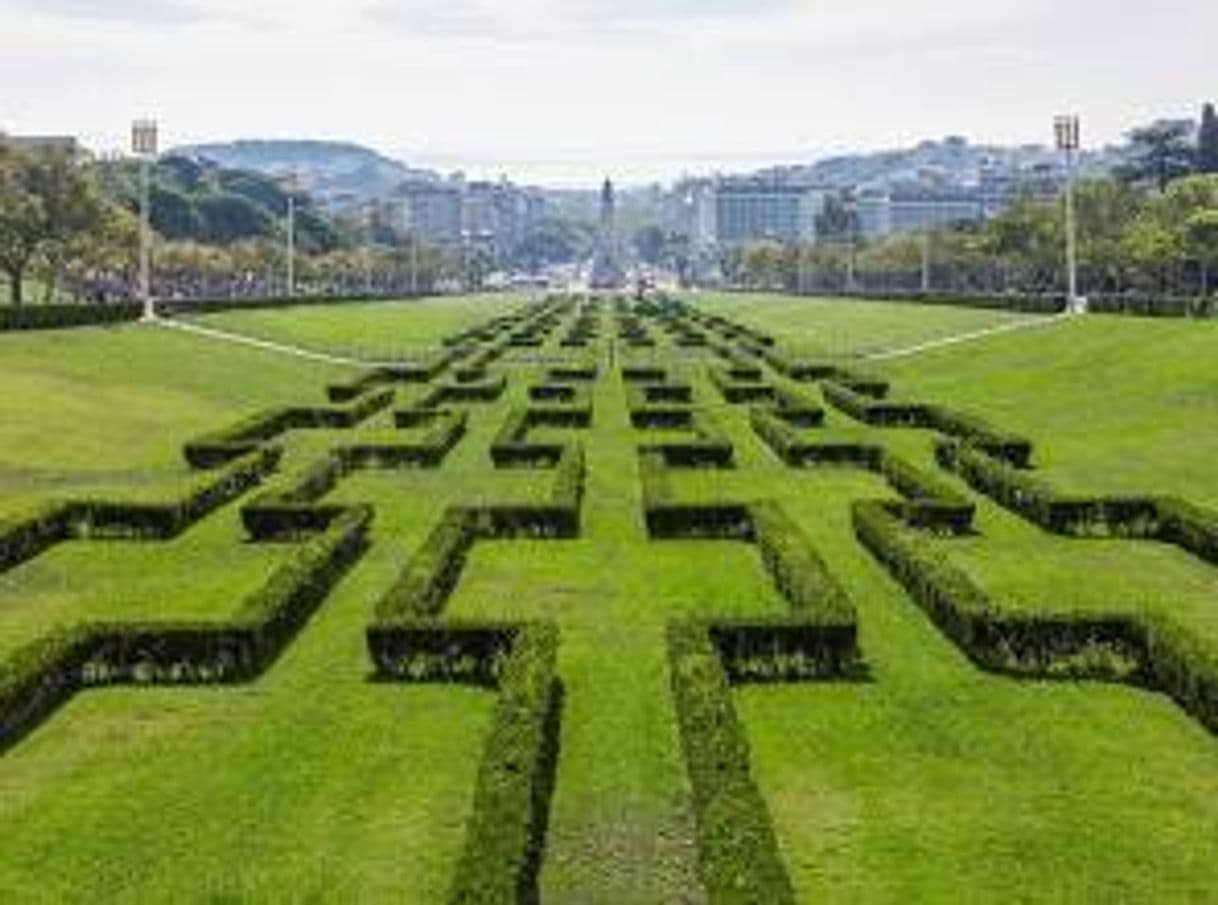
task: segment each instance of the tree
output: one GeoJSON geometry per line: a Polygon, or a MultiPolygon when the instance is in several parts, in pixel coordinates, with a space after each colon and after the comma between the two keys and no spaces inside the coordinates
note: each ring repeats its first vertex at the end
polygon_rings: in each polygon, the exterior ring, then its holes
{"type": "Polygon", "coordinates": [[[23,302],[23,278],[38,249],[39,244],[45,234],[45,212],[43,203],[31,186],[29,161],[26,155],[0,142],[0,267],[8,277],[12,304],[19,305],[23,302]]]}
{"type": "Polygon", "coordinates": [[[1130,146],[1130,158],[1116,170],[1122,180],[1132,184],[1153,184],[1162,192],[1172,180],[1193,173],[1198,152],[1192,142],[1192,123],[1185,120],[1162,120],[1134,130],[1129,134],[1130,146]]]}
{"type": "Polygon", "coordinates": [[[1188,251],[1199,262],[1201,273],[1201,295],[1209,295],[1209,276],[1218,260],[1218,209],[1209,209],[1196,212],[1189,217],[1185,224],[1185,240],[1188,251]]]}
{"type": "Polygon", "coordinates": [[[1134,221],[1122,240],[1122,246],[1125,254],[1140,272],[1152,275],[1152,283],[1144,288],[1160,290],[1164,288],[1168,271],[1180,258],[1180,243],[1177,235],[1151,211],[1134,221]]]}
{"type": "Polygon", "coordinates": [[[664,231],[659,225],[649,224],[636,231],[633,238],[633,244],[639,258],[642,262],[655,266],[662,264],[666,254],[667,238],[664,231]]]}
{"type": "Polygon", "coordinates": [[[77,238],[86,235],[101,225],[105,205],[90,171],[70,154],[62,151],[50,151],[33,155],[30,160],[29,185],[41,201],[43,214],[43,232],[38,245],[38,256],[45,269],[44,293],[46,302],[51,300],[62,277],[68,256],[77,238]]]}
{"type": "Polygon", "coordinates": [[[1218,173],[1218,116],[1212,103],[1206,103],[1203,108],[1198,140],[1197,171],[1204,174],[1213,174],[1218,173]]]}

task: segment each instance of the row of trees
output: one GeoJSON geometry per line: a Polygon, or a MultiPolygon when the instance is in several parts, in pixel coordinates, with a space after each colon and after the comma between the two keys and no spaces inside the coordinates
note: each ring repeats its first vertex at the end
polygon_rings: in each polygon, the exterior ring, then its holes
{"type": "MultiPolygon", "coordinates": [[[[1066,285],[1063,205],[1025,197],[983,225],[963,225],[924,236],[907,234],[857,243],[839,239],[804,246],[761,243],[727,254],[722,263],[726,279],[754,287],[797,291],[865,289],[884,290],[916,290],[921,288],[925,269],[932,289],[966,292],[1006,292],[1055,293],[1066,285]]],[[[1136,292],[1177,295],[1210,294],[1218,283],[1218,175],[1194,175],[1172,181],[1163,193],[1149,193],[1114,179],[1086,181],[1078,185],[1076,197],[1081,291],[1090,294],[1136,292]]]]}
{"type": "MultiPolygon", "coordinates": [[[[134,293],[139,251],[139,180],[137,167],[129,161],[101,161],[58,148],[22,149],[0,138],[0,265],[9,299],[17,305],[28,299],[28,286],[34,283],[43,302],[63,297],[97,301],[131,298],[134,293]]],[[[248,297],[280,294],[286,291],[286,192],[275,179],[259,174],[206,167],[172,156],[154,167],[150,196],[150,218],[154,233],[153,292],[160,297],[248,297]]],[[[446,281],[478,286],[492,267],[480,249],[445,251],[414,239],[384,217],[340,219],[323,214],[307,196],[296,196],[296,290],[307,293],[427,293],[446,281]]]]}
{"type": "MultiPolygon", "coordinates": [[[[814,246],[766,243],[729,251],[720,262],[725,278],[736,284],[795,291],[866,289],[883,290],[917,290],[927,279],[932,289],[968,292],[1061,292],[1066,285],[1065,222],[1062,200],[1026,196],[986,223],[963,223],[925,235],[905,235],[857,242],[857,224],[848,205],[831,198],[817,225],[825,239],[814,246]]],[[[1206,104],[1198,128],[1190,121],[1162,121],[1131,131],[1124,161],[1109,178],[1082,181],[1076,192],[1081,290],[1085,293],[1211,294],[1218,283],[1218,117],[1212,104],[1206,104]]]]}

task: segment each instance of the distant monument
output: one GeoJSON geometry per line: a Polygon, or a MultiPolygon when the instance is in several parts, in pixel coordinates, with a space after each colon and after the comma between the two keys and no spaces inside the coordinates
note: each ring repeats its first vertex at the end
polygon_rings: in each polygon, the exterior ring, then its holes
{"type": "Polygon", "coordinates": [[[626,281],[626,275],[621,259],[616,231],[614,189],[611,181],[606,179],[602,188],[601,201],[600,222],[595,252],[589,280],[590,289],[599,290],[614,290],[623,288],[626,281]]]}

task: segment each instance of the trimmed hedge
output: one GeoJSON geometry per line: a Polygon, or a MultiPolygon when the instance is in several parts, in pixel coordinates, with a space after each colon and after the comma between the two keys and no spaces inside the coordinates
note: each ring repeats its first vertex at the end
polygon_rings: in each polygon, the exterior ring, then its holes
{"type": "Polygon", "coordinates": [[[691,784],[699,854],[699,871],[710,902],[718,903],[795,903],[795,894],[780,852],[765,802],[751,775],[748,740],[735,710],[728,680],[705,625],[693,622],[668,626],[668,645],[670,675],[683,752],[691,784]]]}
{"type": "Polygon", "coordinates": [[[992,455],[1003,459],[1020,468],[1026,468],[1031,460],[1032,444],[1025,438],[996,429],[983,419],[939,405],[913,402],[896,402],[872,398],[838,382],[832,381],[824,384],[822,390],[826,399],[837,408],[855,419],[871,425],[890,427],[907,427],[933,429],[949,435],[965,439],[992,455]]]}
{"type": "Polygon", "coordinates": [[[210,469],[252,452],[264,443],[290,430],[301,429],[344,429],[353,427],[392,405],[396,396],[393,388],[368,392],[349,402],[325,407],[282,407],[267,410],[245,418],[230,426],[204,435],[187,443],[184,448],[184,456],[193,468],[210,469]]]}
{"type": "Polygon", "coordinates": [[[748,510],[755,540],[765,564],[778,589],[788,601],[793,612],[808,624],[845,625],[854,626],[857,617],[853,603],[804,534],[779,505],[771,500],[752,504],[748,510]]]}
{"type": "Polygon", "coordinates": [[[794,467],[830,464],[856,465],[882,475],[893,489],[905,498],[900,504],[905,518],[918,527],[953,533],[963,533],[970,529],[975,513],[975,505],[946,482],[916,467],[904,459],[881,446],[858,442],[828,442],[806,441],[791,426],[768,410],[755,408],[749,413],[753,428],[781,460],[794,467]]]}
{"type": "Polygon", "coordinates": [[[419,412],[418,424],[431,425],[423,437],[416,441],[382,444],[359,444],[335,448],[303,469],[287,487],[269,490],[257,496],[241,509],[241,516],[246,530],[255,540],[294,539],[326,529],[345,508],[338,504],[320,505],[316,502],[336,487],[341,480],[355,470],[375,468],[438,467],[464,435],[468,417],[464,412],[419,412]]]}
{"type": "Polygon", "coordinates": [[[469,551],[476,539],[473,510],[461,507],[449,507],[423,543],[414,553],[404,569],[375,607],[376,624],[383,626],[407,623],[439,616],[459,578],[469,551]]]}
{"type": "Polygon", "coordinates": [[[345,571],[363,553],[372,512],[368,506],[350,507],[324,532],[301,546],[273,572],[264,585],[244,599],[230,619],[212,623],[106,623],[81,625],[40,638],[0,663],[0,751],[15,742],[78,690],[92,685],[147,682],[179,684],[243,681],[257,676],[272,663],[345,571]]]}
{"type": "Polygon", "coordinates": [[[569,443],[555,441],[538,442],[527,440],[529,430],[541,426],[582,429],[591,426],[593,414],[591,404],[581,405],[567,405],[538,406],[512,409],[492,441],[490,453],[496,467],[551,467],[557,465],[569,443]]]}
{"type": "Polygon", "coordinates": [[[535,902],[558,754],[562,691],[557,675],[558,629],[551,623],[533,623],[520,627],[499,671],[499,696],[484,747],[477,780],[472,813],[467,824],[463,849],[456,866],[448,900],[453,903],[535,902]]]}
{"type": "Polygon", "coordinates": [[[277,467],[281,454],[279,447],[264,447],[193,483],[179,499],[161,503],[80,499],[40,504],[27,512],[0,522],[0,573],[33,558],[59,542],[80,538],[101,539],[113,538],[166,540],[177,536],[211,512],[257,485],[277,467]]]}
{"type": "Polygon", "coordinates": [[[882,563],[928,613],[934,622],[980,666],[998,672],[1037,676],[1089,677],[1122,680],[1136,679],[1140,671],[1138,631],[1126,617],[1073,614],[1045,616],[1012,616],[1001,613],[969,576],[932,547],[932,542],[904,526],[895,509],[880,501],[859,501],[852,505],[852,519],[857,539],[882,563]]]}
{"type": "Polygon", "coordinates": [[[693,439],[645,444],[639,447],[641,453],[659,453],[669,467],[704,467],[729,468],[733,466],[734,448],[728,436],[708,412],[698,409],[683,410],[669,410],[663,415],[656,415],[655,425],[663,427],[685,420],[685,415],[675,413],[687,411],[691,413],[685,428],[694,434],[693,439]]]}
{"type": "Polygon", "coordinates": [[[711,381],[720,392],[726,402],[731,404],[750,403],[773,399],[775,394],[774,386],[761,381],[760,369],[744,368],[731,368],[709,367],[708,371],[711,381]]]}
{"type": "Polygon", "coordinates": [[[142,316],[143,309],[140,303],[120,303],[116,304],[62,304],[40,305],[0,305],[0,332],[9,331],[43,330],[115,324],[136,321],[142,316]]]}
{"type": "Polygon", "coordinates": [[[799,388],[788,386],[775,386],[771,413],[791,425],[803,428],[812,428],[822,426],[826,412],[818,399],[799,388]]]}
{"type": "Polygon", "coordinates": [[[973,487],[1012,511],[1054,533],[1082,537],[1120,537],[1158,540],[1177,545],[1210,563],[1218,563],[1218,514],[1171,497],[1143,496],[1072,496],[1061,494],[1044,481],[958,441],[943,439],[936,443],[936,458],[944,468],[957,472],[973,487]]]}
{"type": "Polygon", "coordinates": [[[1039,677],[1095,678],[1136,683],[1162,690],[1211,731],[1218,731],[1218,659],[1211,647],[1168,613],[1112,614],[1015,615],[1001,612],[969,577],[932,548],[927,540],[902,525],[897,515],[880,501],[855,502],[852,513],[855,532],[861,543],[892,573],[939,627],[979,665],[992,671],[1039,677]]]}

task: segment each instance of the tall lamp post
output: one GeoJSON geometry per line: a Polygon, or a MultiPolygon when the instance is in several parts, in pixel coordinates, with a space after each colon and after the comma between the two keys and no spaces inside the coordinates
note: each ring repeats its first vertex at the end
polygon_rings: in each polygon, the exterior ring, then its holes
{"type": "Polygon", "coordinates": [[[857,201],[852,198],[845,203],[848,225],[847,291],[851,293],[856,292],[857,215],[857,201]]]}
{"type": "Polygon", "coordinates": [[[143,305],[143,321],[152,321],[156,319],[155,307],[151,289],[151,246],[150,201],[151,165],[158,152],[158,132],[156,120],[142,119],[133,122],[131,136],[132,153],[140,159],[140,266],[139,283],[140,299],[143,305]]]}
{"type": "Polygon", "coordinates": [[[295,268],[295,197],[299,184],[299,175],[292,169],[280,180],[287,197],[286,254],[287,272],[286,295],[292,298],[296,293],[295,268]]]}
{"type": "Polygon", "coordinates": [[[1058,115],[1054,122],[1055,141],[1057,149],[1065,154],[1066,171],[1065,211],[1066,215],[1066,247],[1068,278],[1068,307],[1071,312],[1085,311],[1086,301],[1079,295],[1078,288],[1076,220],[1074,190],[1074,168],[1075,156],[1080,147],[1080,121],[1077,115],[1058,115]]]}

